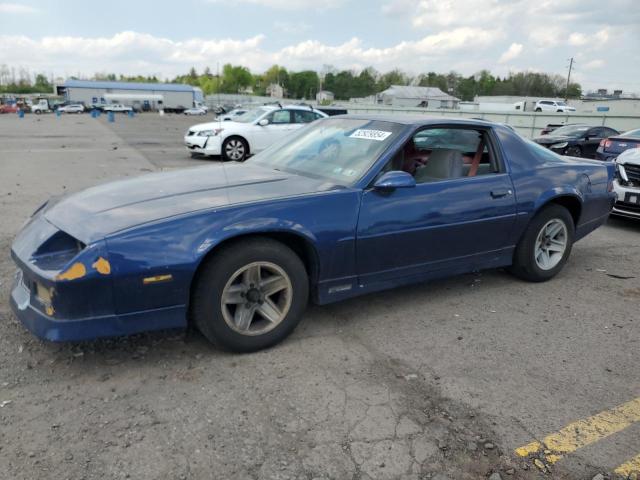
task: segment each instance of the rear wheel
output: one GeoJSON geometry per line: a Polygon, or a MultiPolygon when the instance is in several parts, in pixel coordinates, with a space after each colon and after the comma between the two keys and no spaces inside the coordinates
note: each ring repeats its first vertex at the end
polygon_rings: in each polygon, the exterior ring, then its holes
{"type": "Polygon", "coordinates": [[[546,207],[532,219],[516,248],[513,263],[510,270],[514,275],[527,281],[540,282],[551,279],[562,269],[570,254],[574,236],[574,225],[572,216],[567,209],[559,205],[552,204],[546,207]]]}
{"type": "Polygon", "coordinates": [[[222,155],[225,160],[230,161],[228,160],[241,162],[245,160],[248,154],[248,146],[245,140],[239,137],[230,137],[223,142],[222,147],[222,155]]]}
{"type": "Polygon", "coordinates": [[[538,108],[535,109],[536,112],[542,112],[542,109],[538,107],[538,108]]]}
{"type": "Polygon", "coordinates": [[[192,301],[192,313],[194,322],[200,331],[214,344],[232,351],[249,352],[269,347],[281,341],[289,335],[299,322],[307,303],[308,295],[308,279],[306,270],[300,258],[288,247],[274,240],[263,238],[242,240],[222,249],[204,265],[195,285],[192,301]]]}

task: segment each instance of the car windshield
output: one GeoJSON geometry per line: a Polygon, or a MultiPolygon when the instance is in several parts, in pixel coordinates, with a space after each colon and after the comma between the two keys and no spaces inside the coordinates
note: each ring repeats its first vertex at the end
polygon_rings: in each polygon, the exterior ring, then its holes
{"type": "Polygon", "coordinates": [[[566,106],[566,103],[562,101],[557,101],[559,102],[556,102],[558,106],[566,106]]]}
{"type": "Polygon", "coordinates": [[[590,127],[586,126],[572,125],[574,126],[565,126],[557,129],[553,131],[553,136],[561,136],[576,137],[580,136],[586,132],[590,127]]]}
{"type": "Polygon", "coordinates": [[[250,123],[256,120],[260,117],[271,110],[264,108],[256,108],[258,109],[249,110],[242,114],[234,117],[234,122],[246,123],[250,123]]]}
{"type": "Polygon", "coordinates": [[[368,171],[379,156],[397,137],[400,131],[404,129],[403,125],[389,122],[355,119],[333,118],[318,121],[303,129],[295,136],[273,145],[249,160],[260,165],[311,177],[325,179],[337,184],[346,186],[354,184],[368,171]]]}
{"type": "Polygon", "coordinates": [[[640,129],[636,129],[634,130],[628,131],[622,134],[622,136],[627,137],[636,138],[640,138],[640,129]]]}

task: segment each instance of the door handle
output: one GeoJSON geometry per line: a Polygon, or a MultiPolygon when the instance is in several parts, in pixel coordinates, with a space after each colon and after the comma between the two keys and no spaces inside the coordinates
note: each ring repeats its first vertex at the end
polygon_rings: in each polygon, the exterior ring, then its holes
{"type": "Polygon", "coordinates": [[[490,193],[491,197],[495,199],[498,198],[504,197],[512,194],[512,190],[510,189],[500,189],[496,190],[492,190],[490,193]]]}

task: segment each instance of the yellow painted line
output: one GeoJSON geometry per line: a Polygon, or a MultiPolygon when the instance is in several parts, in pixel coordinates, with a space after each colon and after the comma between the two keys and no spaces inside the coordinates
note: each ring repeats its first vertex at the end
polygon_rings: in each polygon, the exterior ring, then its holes
{"type": "Polygon", "coordinates": [[[522,457],[527,457],[542,451],[548,464],[552,464],[558,461],[563,455],[571,453],[578,449],[594,443],[624,429],[633,423],[640,421],[640,397],[609,410],[604,411],[588,418],[572,422],[557,432],[549,435],[540,441],[535,441],[516,449],[516,454],[522,457]]]}
{"type": "Polygon", "coordinates": [[[620,475],[624,477],[628,477],[634,473],[640,476],[640,453],[638,455],[626,462],[621,465],[614,470],[615,473],[620,475]]]}

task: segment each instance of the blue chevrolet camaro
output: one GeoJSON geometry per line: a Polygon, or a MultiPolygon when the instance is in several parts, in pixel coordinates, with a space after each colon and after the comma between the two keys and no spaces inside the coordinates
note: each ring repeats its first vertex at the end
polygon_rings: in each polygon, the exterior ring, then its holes
{"type": "Polygon", "coordinates": [[[605,222],[615,200],[613,164],[560,156],[521,137],[508,127],[487,122],[416,117],[350,115],[319,120],[245,162],[216,165],[148,175],[97,186],[39,207],[14,241],[12,255],[18,267],[10,304],[24,325],[39,337],[60,342],[186,326],[191,321],[214,344],[236,351],[254,351],[278,343],[296,327],[309,301],[324,304],[405,284],[489,268],[506,267],[516,276],[529,281],[544,281],[556,275],[567,261],[573,243],[605,222]]]}

